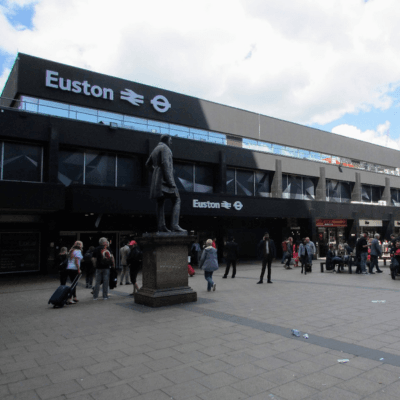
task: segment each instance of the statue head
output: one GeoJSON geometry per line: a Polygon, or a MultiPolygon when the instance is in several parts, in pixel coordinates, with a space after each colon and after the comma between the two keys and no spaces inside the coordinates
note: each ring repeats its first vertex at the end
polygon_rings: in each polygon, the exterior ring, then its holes
{"type": "Polygon", "coordinates": [[[169,135],[166,134],[161,136],[160,141],[161,142],[165,143],[168,147],[171,147],[172,143],[172,137],[169,135]]]}

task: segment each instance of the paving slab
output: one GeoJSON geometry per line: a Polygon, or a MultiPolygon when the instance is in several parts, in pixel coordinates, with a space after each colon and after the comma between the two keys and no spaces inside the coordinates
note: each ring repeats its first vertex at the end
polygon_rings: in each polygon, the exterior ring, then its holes
{"type": "Polygon", "coordinates": [[[188,282],[198,294],[198,302],[154,309],[136,305],[130,295],[130,286],[117,286],[108,301],[93,301],[90,292],[80,284],[77,290],[79,303],[59,310],[48,306],[47,301],[59,283],[57,276],[23,277],[4,279],[0,285],[0,301],[3,305],[0,330],[0,396],[2,400],[60,400],[73,399],[77,400],[126,399],[148,400],[271,399],[275,400],[304,399],[351,399],[380,400],[400,398],[400,283],[391,279],[388,273],[364,276],[344,274],[320,273],[315,266],[311,274],[301,275],[299,269],[284,270],[280,263],[273,263],[272,272],[273,285],[257,285],[260,271],[259,263],[238,263],[236,279],[222,279],[223,268],[213,273],[218,289],[214,292],[206,292],[206,282],[200,271],[188,282]],[[309,335],[309,340],[291,335],[293,327],[309,335]],[[337,362],[342,358],[350,359],[345,365],[337,362]],[[372,300],[387,300],[384,304],[372,300]],[[307,299],[307,307],[301,299],[307,299]]]}

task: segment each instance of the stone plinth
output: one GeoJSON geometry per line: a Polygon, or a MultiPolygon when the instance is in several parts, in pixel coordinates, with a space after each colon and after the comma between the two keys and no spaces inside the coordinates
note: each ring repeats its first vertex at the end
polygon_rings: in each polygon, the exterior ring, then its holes
{"type": "Polygon", "coordinates": [[[146,234],[141,238],[138,238],[143,252],[143,287],[134,295],[135,303],[153,307],[158,307],[197,301],[197,294],[193,289],[188,286],[188,246],[195,238],[186,234],[160,233],[146,234]]]}

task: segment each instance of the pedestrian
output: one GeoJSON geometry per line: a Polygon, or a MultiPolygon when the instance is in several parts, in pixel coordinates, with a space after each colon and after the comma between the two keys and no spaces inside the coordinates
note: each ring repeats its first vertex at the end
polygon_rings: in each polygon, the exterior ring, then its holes
{"type": "Polygon", "coordinates": [[[193,243],[191,247],[191,251],[193,259],[192,260],[192,264],[196,263],[198,266],[199,264],[201,253],[201,248],[198,239],[196,239],[194,243],[193,243]]]}
{"type": "Polygon", "coordinates": [[[366,265],[368,254],[368,244],[367,239],[368,235],[365,231],[358,240],[356,244],[356,249],[358,257],[360,262],[360,266],[359,268],[357,267],[356,273],[360,273],[366,275],[368,274],[366,270],[366,265]]]}
{"type": "MultiPolygon", "coordinates": [[[[83,243],[80,241],[76,241],[68,253],[68,258],[67,275],[70,279],[72,283],[78,275],[81,274],[80,264],[83,257],[82,255],[83,243]]],[[[76,286],[70,295],[71,296],[67,302],[67,304],[74,304],[78,302],[76,294],[76,286]]]]}
{"type": "Polygon", "coordinates": [[[103,300],[109,299],[108,292],[110,273],[110,268],[115,268],[114,259],[109,249],[109,242],[107,238],[103,237],[99,241],[99,246],[94,250],[93,255],[92,261],[94,262],[96,270],[96,282],[93,293],[93,299],[97,301],[99,293],[101,282],[102,284],[103,296],[103,300]]]}
{"type": "Polygon", "coordinates": [[[304,269],[309,265],[310,259],[310,254],[312,254],[312,250],[310,245],[306,238],[303,238],[301,243],[299,247],[299,254],[301,265],[301,273],[303,273],[303,269],[304,269]]]}
{"type": "Polygon", "coordinates": [[[213,272],[219,268],[218,262],[217,251],[212,245],[214,240],[208,239],[206,242],[206,246],[202,253],[199,266],[204,272],[204,276],[208,283],[207,287],[207,291],[216,290],[216,285],[212,279],[213,272]]]}
{"type": "Polygon", "coordinates": [[[130,271],[130,277],[131,281],[133,284],[133,293],[130,295],[134,295],[139,289],[137,282],[137,276],[142,264],[142,253],[139,248],[137,242],[133,240],[129,243],[129,247],[130,251],[128,256],[127,259],[127,263],[129,267],[130,271]]]}
{"type": "Polygon", "coordinates": [[[235,278],[236,272],[236,264],[238,253],[238,244],[235,242],[233,237],[230,237],[228,242],[225,245],[224,251],[226,262],[226,268],[225,273],[223,277],[224,278],[226,279],[229,274],[230,267],[232,264],[232,278],[235,278]]]}
{"type": "Polygon", "coordinates": [[[395,243],[395,247],[392,247],[391,250],[390,257],[392,258],[390,267],[390,271],[392,279],[395,280],[395,277],[399,275],[400,259],[400,241],[396,241],[395,243]]]}
{"type": "Polygon", "coordinates": [[[316,249],[315,244],[311,241],[309,237],[306,237],[306,240],[310,248],[309,260],[309,264],[311,268],[312,266],[312,264],[313,258],[316,253],[316,249]]]}
{"type": "Polygon", "coordinates": [[[290,266],[292,258],[293,258],[293,244],[292,239],[290,236],[287,241],[285,266],[283,267],[286,269],[292,269],[290,266]]]}
{"type": "Polygon", "coordinates": [[[55,263],[55,265],[59,271],[60,285],[65,285],[68,276],[67,273],[68,257],[67,259],[68,254],[68,250],[67,247],[62,247],[58,256],[56,256],[55,263]]]}
{"type": "Polygon", "coordinates": [[[282,257],[281,264],[285,264],[286,260],[287,253],[287,249],[288,245],[287,238],[285,237],[282,243],[282,257]]]}
{"type": "Polygon", "coordinates": [[[129,266],[127,262],[127,258],[131,250],[127,243],[120,249],[122,272],[120,278],[120,285],[123,285],[124,276],[125,278],[126,285],[130,285],[131,284],[130,279],[130,273],[129,266]]]}
{"type": "Polygon", "coordinates": [[[85,266],[81,268],[85,270],[86,276],[86,288],[92,289],[93,285],[93,279],[95,271],[95,269],[92,262],[93,252],[96,248],[94,246],[90,246],[87,252],[85,253],[81,262],[82,263],[80,264],[85,266]]]}
{"type": "Polygon", "coordinates": [[[380,234],[375,234],[374,237],[371,242],[370,249],[370,267],[369,272],[370,274],[374,274],[373,269],[375,265],[377,273],[382,273],[383,271],[379,269],[378,261],[378,257],[382,257],[382,249],[380,244],[379,243],[380,234]]]}
{"type": "Polygon", "coordinates": [[[263,239],[259,242],[258,247],[258,253],[262,260],[262,268],[259,282],[256,284],[262,284],[266,268],[268,265],[267,283],[273,283],[271,280],[271,264],[276,255],[276,251],[274,241],[269,237],[269,233],[265,232],[263,239]]]}

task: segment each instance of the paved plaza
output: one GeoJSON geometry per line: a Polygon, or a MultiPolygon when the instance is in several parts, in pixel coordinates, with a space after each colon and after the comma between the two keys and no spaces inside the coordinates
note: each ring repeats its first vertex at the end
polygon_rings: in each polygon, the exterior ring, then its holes
{"type": "Polygon", "coordinates": [[[133,286],[117,286],[109,300],[92,301],[90,290],[83,288],[83,278],[77,292],[80,303],[55,310],[46,303],[58,284],[56,277],[4,278],[0,287],[1,320],[0,333],[0,399],[59,400],[65,399],[84,400],[166,400],[305,399],[346,399],[391,400],[400,398],[400,279],[392,281],[387,267],[382,274],[368,275],[321,273],[315,261],[313,272],[304,276],[299,269],[285,270],[277,261],[272,268],[272,284],[257,285],[261,267],[258,263],[239,264],[236,279],[222,279],[224,265],[215,274],[216,292],[206,292],[207,284],[202,273],[196,269],[196,275],[189,279],[189,284],[198,293],[198,302],[164,308],[152,309],[136,305],[128,295],[133,286]],[[290,334],[293,327],[302,332],[300,338],[290,334]],[[338,363],[343,359],[349,359],[347,363],[338,363]],[[310,339],[302,338],[306,332],[310,339]]]}

